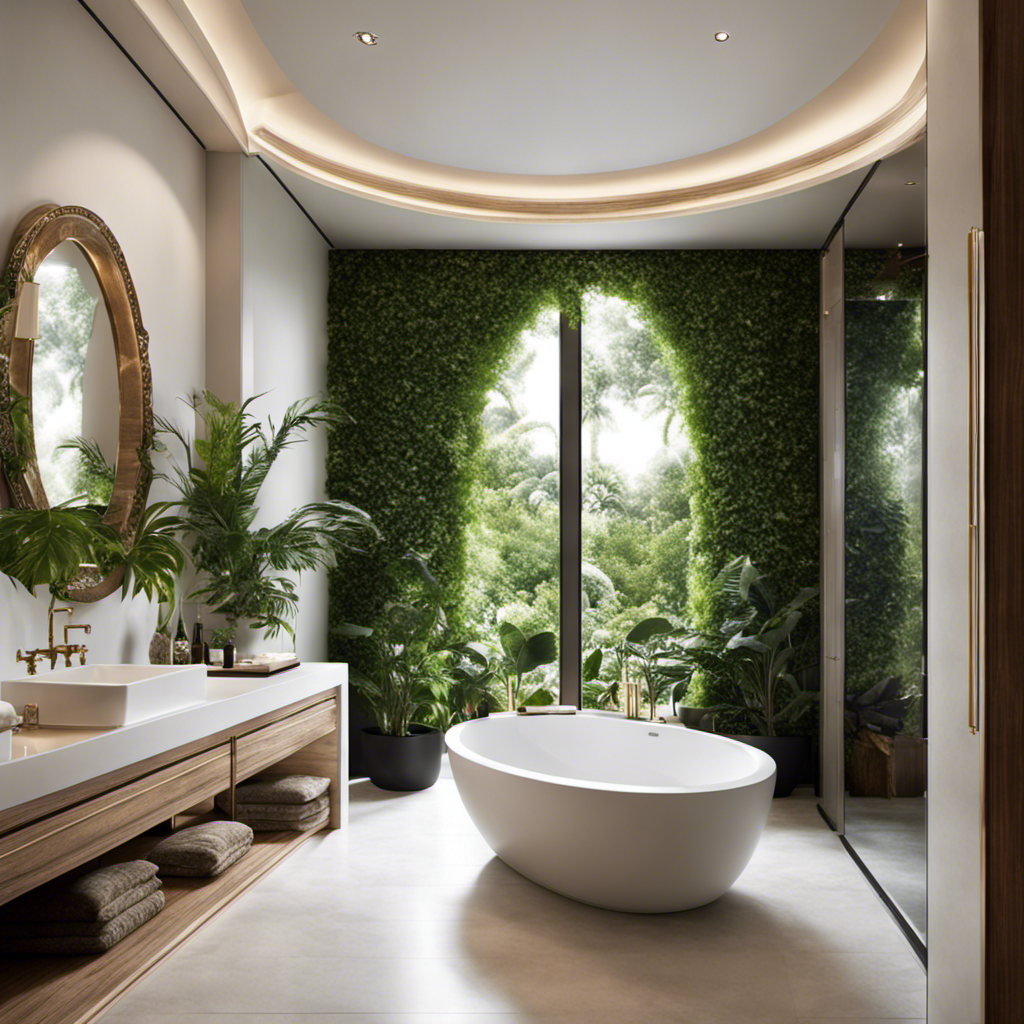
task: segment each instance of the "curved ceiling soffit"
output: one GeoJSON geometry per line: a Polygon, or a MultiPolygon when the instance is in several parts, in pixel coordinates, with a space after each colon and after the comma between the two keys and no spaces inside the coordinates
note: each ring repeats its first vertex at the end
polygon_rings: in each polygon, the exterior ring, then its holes
{"type": "Polygon", "coordinates": [[[612,221],[674,216],[711,211],[788,193],[846,174],[902,148],[922,135],[926,118],[926,0],[901,0],[890,21],[864,54],[828,88],[779,122],[736,143],[686,159],[622,171],[572,176],[506,174],[468,170],[411,158],[371,144],[329,118],[295,88],[275,61],[238,0],[132,0],[229,126],[246,153],[262,153],[311,180],[366,198],[429,213],[492,221],[612,221]]]}

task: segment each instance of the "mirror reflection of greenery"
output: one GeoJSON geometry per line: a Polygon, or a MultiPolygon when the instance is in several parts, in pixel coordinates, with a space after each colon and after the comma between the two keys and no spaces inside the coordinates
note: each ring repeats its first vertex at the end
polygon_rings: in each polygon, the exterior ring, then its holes
{"type": "Polygon", "coordinates": [[[109,504],[113,491],[116,469],[115,464],[108,464],[97,441],[79,436],[69,439],[57,447],[78,452],[70,481],[75,492],[85,495],[89,504],[105,507],[109,504]]]}
{"type": "MultiPolygon", "coordinates": [[[[60,502],[79,492],[73,478],[83,470],[81,460],[62,451],[64,439],[80,434],[83,421],[83,384],[86,359],[98,302],[86,288],[76,267],[45,260],[34,276],[39,285],[39,336],[33,347],[32,376],[33,406],[35,418],[36,453],[40,474],[51,502],[60,502]]],[[[99,496],[97,503],[106,504],[99,496]]]]}

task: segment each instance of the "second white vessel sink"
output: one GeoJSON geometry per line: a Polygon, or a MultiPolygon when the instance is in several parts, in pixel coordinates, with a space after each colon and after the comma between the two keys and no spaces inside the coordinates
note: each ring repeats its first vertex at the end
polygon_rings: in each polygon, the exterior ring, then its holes
{"type": "Polygon", "coordinates": [[[124,665],[92,665],[70,669],[57,669],[47,673],[0,682],[0,698],[13,704],[18,713],[22,715],[25,703],[37,703],[40,726],[116,728],[206,702],[206,666],[124,665]]]}

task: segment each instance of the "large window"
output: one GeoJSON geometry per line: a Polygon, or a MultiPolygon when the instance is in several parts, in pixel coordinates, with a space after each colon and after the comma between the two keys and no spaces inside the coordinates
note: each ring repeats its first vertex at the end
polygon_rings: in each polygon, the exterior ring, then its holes
{"type": "MultiPolygon", "coordinates": [[[[555,698],[611,709],[620,706],[615,648],[638,621],[659,615],[681,623],[687,596],[689,513],[686,477],[691,458],[680,410],[680,396],[666,355],[633,307],[614,297],[592,292],[586,296],[580,330],[570,329],[554,309],[545,312],[519,339],[484,412],[485,446],[477,478],[476,513],[470,536],[470,617],[475,633],[497,644],[500,623],[509,621],[527,635],[547,629],[561,636],[561,663],[534,671],[522,697],[538,699],[541,688],[555,698]],[[581,660],[598,647],[606,652],[600,677],[581,688],[581,660]]],[[[672,694],[665,691],[658,702],[659,713],[668,712],[672,694]]]]}

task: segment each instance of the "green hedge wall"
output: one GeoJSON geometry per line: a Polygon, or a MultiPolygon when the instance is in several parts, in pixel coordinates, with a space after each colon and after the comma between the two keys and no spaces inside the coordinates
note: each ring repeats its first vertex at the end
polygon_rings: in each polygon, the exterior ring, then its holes
{"type": "MultiPolygon", "coordinates": [[[[469,516],[471,483],[484,403],[515,338],[545,306],[578,311],[582,292],[594,288],[634,303],[671,354],[684,394],[684,414],[697,459],[692,485],[691,613],[703,627],[717,624],[708,583],[730,557],[746,553],[776,577],[785,595],[818,581],[818,262],[816,252],[777,250],[599,251],[335,250],[330,254],[328,387],[356,422],[329,440],[328,493],[368,509],[381,527],[385,541],[368,555],[349,559],[331,574],[331,620],[372,624],[394,592],[385,565],[410,547],[428,556],[436,575],[448,588],[454,621],[466,576],[464,528],[469,516]]],[[[332,637],[331,657],[352,656],[342,642],[332,637]]]]}

